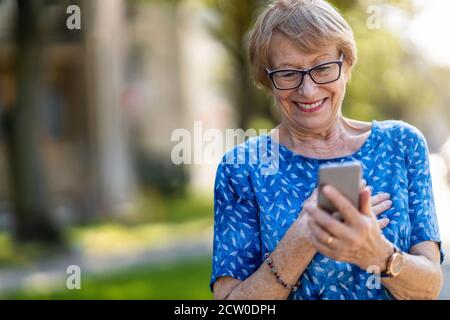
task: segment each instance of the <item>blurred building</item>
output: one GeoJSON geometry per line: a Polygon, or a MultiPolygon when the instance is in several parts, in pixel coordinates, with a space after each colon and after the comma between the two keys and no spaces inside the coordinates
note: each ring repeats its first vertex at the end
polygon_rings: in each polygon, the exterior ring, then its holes
{"type": "MultiPolygon", "coordinates": [[[[50,5],[40,10],[40,18],[47,23],[45,43],[41,44],[45,61],[35,61],[42,64],[43,71],[42,98],[39,104],[39,118],[35,120],[42,123],[42,136],[39,148],[43,156],[53,201],[58,213],[66,217],[81,217],[115,210],[130,198],[134,185],[127,144],[126,129],[121,101],[121,94],[123,86],[124,42],[126,38],[125,5],[121,0],[109,1],[77,1],[82,9],[82,30],[67,30],[66,25],[67,16],[65,3],[50,5]]],[[[9,109],[14,108],[16,98],[17,86],[15,76],[17,56],[12,22],[16,9],[14,0],[0,2],[0,15],[9,19],[0,19],[0,68],[1,90],[0,101],[2,116],[6,116],[9,109]]],[[[9,172],[6,152],[0,153],[0,197],[3,204],[3,210],[9,210],[9,172]]],[[[0,148],[4,151],[6,141],[4,135],[0,142],[0,148]]],[[[2,133],[7,134],[7,127],[2,133]]]]}
{"type": "MultiPolygon", "coordinates": [[[[204,23],[204,11],[189,2],[181,7],[159,2],[134,2],[122,0],[95,1],[80,0],[82,26],[81,30],[69,30],[64,26],[68,15],[65,10],[69,2],[50,5],[41,10],[48,24],[43,63],[44,78],[42,98],[39,109],[43,131],[40,147],[49,179],[53,203],[60,215],[70,218],[80,218],[126,210],[139,186],[155,185],[169,191],[181,188],[190,179],[190,185],[196,189],[211,191],[217,159],[205,158],[210,164],[175,166],[170,157],[175,142],[171,141],[173,131],[183,127],[193,132],[194,121],[202,121],[203,130],[230,127],[234,121],[231,107],[219,88],[217,75],[224,66],[224,51],[207,33],[204,23]]],[[[13,18],[15,9],[15,0],[0,1],[0,109],[3,116],[14,107],[17,92],[13,18]]],[[[3,135],[0,139],[0,212],[10,211],[9,170],[3,135]]],[[[203,135],[192,136],[192,155],[205,143],[203,135]]]]}

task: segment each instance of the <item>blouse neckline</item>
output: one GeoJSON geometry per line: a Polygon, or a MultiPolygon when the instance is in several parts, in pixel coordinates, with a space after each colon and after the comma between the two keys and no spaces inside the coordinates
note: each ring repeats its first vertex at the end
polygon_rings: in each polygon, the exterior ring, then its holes
{"type": "Polygon", "coordinates": [[[349,158],[354,158],[359,155],[362,154],[365,149],[370,145],[376,134],[378,127],[378,123],[376,120],[372,120],[372,124],[370,133],[364,142],[359,148],[359,149],[352,153],[348,155],[338,157],[330,158],[315,158],[306,156],[295,152],[290,149],[284,145],[276,141],[272,138],[270,134],[266,134],[269,141],[271,143],[278,145],[280,150],[286,155],[290,158],[301,159],[320,162],[323,161],[334,161],[349,158]]]}

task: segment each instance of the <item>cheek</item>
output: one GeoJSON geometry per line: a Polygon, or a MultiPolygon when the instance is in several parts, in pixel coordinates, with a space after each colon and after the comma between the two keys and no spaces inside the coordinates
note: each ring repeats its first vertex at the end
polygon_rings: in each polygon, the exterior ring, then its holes
{"type": "Polygon", "coordinates": [[[276,100],[280,101],[284,101],[288,99],[290,95],[288,91],[272,91],[273,94],[276,99],[276,100]]]}
{"type": "Polygon", "coordinates": [[[279,105],[283,107],[288,107],[289,105],[289,100],[290,96],[289,93],[285,92],[273,92],[273,94],[278,105],[279,105]]]}
{"type": "Polygon", "coordinates": [[[344,98],[346,91],[346,85],[344,81],[341,82],[337,83],[336,84],[336,85],[331,88],[332,93],[333,97],[333,103],[337,108],[341,104],[344,98]]]}

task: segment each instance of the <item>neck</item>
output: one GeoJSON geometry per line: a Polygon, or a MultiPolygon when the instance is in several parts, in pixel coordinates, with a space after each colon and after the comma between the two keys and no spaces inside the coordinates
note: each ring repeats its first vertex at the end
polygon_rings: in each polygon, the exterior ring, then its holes
{"type": "Polygon", "coordinates": [[[354,135],[353,129],[355,129],[352,125],[348,123],[342,115],[338,114],[335,120],[331,121],[327,127],[319,131],[314,132],[286,122],[282,122],[277,128],[279,129],[279,137],[280,142],[289,148],[304,154],[316,155],[323,156],[335,154],[339,150],[343,151],[347,148],[354,135]]]}

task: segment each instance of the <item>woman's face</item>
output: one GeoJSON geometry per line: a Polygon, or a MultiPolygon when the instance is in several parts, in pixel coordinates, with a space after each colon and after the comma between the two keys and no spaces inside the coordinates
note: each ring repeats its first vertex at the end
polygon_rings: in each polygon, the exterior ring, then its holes
{"type": "MultiPolygon", "coordinates": [[[[308,75],[305,75],[302,83],[300,87],[296,89],[286,90],[279,90],[273,87],[273,93],[277,102],[283,114],[283,121],[287,121],[291,124],[304,131],[316,133],[321,133],[328,129],[337,118],[337,114],[339,113],[345,93],[347,79],[346,79],[345,65],[344,63],[340,78],[336,81],[326,84],[315,84],[308,75]]],[[[283,69],[302,69],[309,68],[322,63],[339,60],[340,54],[334,45],[315,53],[307,54],[300,50],[297,44],[280,33],[274,33],[269,50],[272,66],[272,70],[283,69]]]]}

